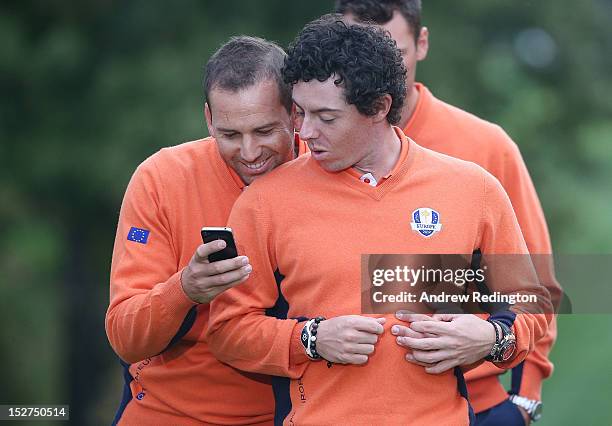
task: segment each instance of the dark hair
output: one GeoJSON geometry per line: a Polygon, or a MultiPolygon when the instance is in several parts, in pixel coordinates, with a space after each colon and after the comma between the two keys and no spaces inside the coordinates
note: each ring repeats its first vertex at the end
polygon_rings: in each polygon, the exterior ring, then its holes
{"type": "Polygon", "coordinates": [[[259,82],[269,79],[277,82],[278,86],[281,104],[290,112],[292,107],[291,86],[283,80],[281,72],[286,55],[283,49],[273,42],[256,37],[246,36],[236,36],[220,47],[212,56],[206,66],[203,84],[205,98],[210,104],[210,93],[213,89],[218,88],[234,92],[251,86],[259,82]]]}
{"type": "Polygon", "coordinates": [[[352,14],[360,21],[366,23],[374,23],[380,25],[385,24],[391,20],[395,10],[399,11],[409,25],[414,35],[415,43],[418,39],[421,28],[421,11],[422,9],[421,0],[336,0],[335,7],[336,13],[347,14],[352,14]]]}
{"type": "Polygon", "coordinates": [[[324,81],[333,76],[337,77],[335,84],[343,84],[346,102],[355,105],[359,112],[365,115],[372,116],[380,110],[380,98],[387,93],[393,99],[387,118],[388,123],[395,124],[399,122],[406,93],[406,85],[405,81],[406,71],[401,55],[394,40],[389,37],[386,32],[377,27],[356,25],[349,26],[341,20],[341,16],[329,14],[307,24],[288,48],[288,53],[282,73],[286,82],[294,84],[300,81],[309,81],[313,79],[324,81]]]}

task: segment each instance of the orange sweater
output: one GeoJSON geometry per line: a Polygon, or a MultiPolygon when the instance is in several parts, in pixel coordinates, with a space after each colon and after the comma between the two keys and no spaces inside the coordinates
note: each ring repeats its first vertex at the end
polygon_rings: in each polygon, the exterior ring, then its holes
{"type": "MultiPolygon", "coordinates": [[[[423,368],[404,361],[405,349],[398,346],[388,328],[398,321],[388,321],[373,355],[365,366],[335,365],[329,369],[325,363],[308,361],[298,336],[302,326],[297,320],[272,318],[263,314],[281,300],[287,300],[287,318],[322,315],[328,317],[361,313],[361,253],[472,253],[476,248],[485,253],[528,253],[508,198],[497,181],[478,166],[425,149],[409,141],[397,130],[408,147],[408,155],[392,175],[375,188],[362,182],[348,171],[328,174],[307,154],[255,182],[236,202],[228,223],[234,230],[240,252],[248,256],[253,266],[251,278],[242,285],[227,291],[212,302],[209,335],[210,348],[220,360],[243,370],[292,378],[289,389],[291,404],[285,424],[463,424],[468,424],[468,404],[461,391],[462,376],[457,370],[438,375],[427,374],[423,368]],[[422,206],[439,212],[442,230],[428,239],[411,230],[410,213],[422,206]]],[[[515,317],[514,326],[518,347],[517,355],[507,366],[514,365],[522,360],[547,329],[546,319],[540,315],[522,314],[515,317]]],[[[546,291],[534,284],[535,276],[529,281],[516,280],[505,291],[527,291],[546,298],[546,291]]]]}
{"type": "MultiPolygon", "coordinates": [[[[505,189],[511,201],[530,254],[550,255],[552,250],[545,218],[534,187],[517,146],[499,126],[495,125],[435,98],[424,85],[417,83],[416,87],[419,92],[419,99],[415,110],[404,132],[421,146],[480,165],[496,177],[505,189]]],[[[532,399],[541,399],[542,380],[552,373],[553,365],[547,358],[556,337],[556,323],[553,319],[545,337],[538,341],[534,352],[529,355],[523,364],[513,371],[513,392],[532,399]]],[[[476,412],[486,410],[507,398],[507,394],[496,377],[503,372],[488,362],[466,374],[470,400],[476,412]]],[[[535,256],[534,261],[541,284],[547,288],[554,302],[560,299],[561,289],[554,276],[551,256],[535,256]]]]}
{"type": "MultiPolygon", "coordinates": [[[[201,243],[200,230],[202,226],[225,226],[232,206],[242,191],[244,185],[237,175],[223,162],[212,137],[161,150],[140,165],[129,183],[120,213],[111,269],[110,304],[106,317],[106,329],[111,345],[130,370],[126,378],[129,383],[119,415],[122,424],[270,424],[274,407],[269,378],[246,374],[217,361],[210,352],[205,337],[208,318],[208,305],[198,305],[190,300],[183,291],[180,281],[181,273],[201,243]],[[168,346],[177,333],[177,341],[168,346]]],[[[302,153],[306,145],[299,145],[302,153]]]]}

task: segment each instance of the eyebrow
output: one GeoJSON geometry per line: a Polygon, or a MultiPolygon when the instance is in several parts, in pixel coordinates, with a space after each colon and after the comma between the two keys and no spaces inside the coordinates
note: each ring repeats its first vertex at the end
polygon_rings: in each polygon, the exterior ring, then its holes
{"type": "MultiPolygon", "coordinates": [[[[275,122],[271,122],[261,125],[254,129],[256,131],[265,129],[275,127],[281,124],[280,121],[273,121],[275,122]]],[[[217,126],[217,131],[223,132],[226,133],[234,132],[235,133],[239,133],[237,130],[228,128],[218,127],[217,126]]]]}
{"type": "MultiPolygon", "coordinates": [[[[333,108],[323,107],[324,108],[319,108],[310,112],[314,113],[335,112],[342,112],[342,110],[333,108]]],[[[303,110],[305,109],[299,105],[294,99],[293,101],[297,107],[303,110]]]]}

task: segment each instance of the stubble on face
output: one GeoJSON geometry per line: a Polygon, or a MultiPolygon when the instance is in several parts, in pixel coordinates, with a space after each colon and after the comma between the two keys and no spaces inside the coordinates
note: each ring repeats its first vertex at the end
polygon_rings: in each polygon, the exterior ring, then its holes
{"type": "Polygon", "coordinates": [[[301,119],[300,137],[308,143],[312,156],[321,166],[325,170],[331,172],[337,172],[351,167],[365,158],[372,147],[370,143],[371,119],[359,112],[355,106],[346,102],[344,92],[344,86],[335,84],[337,76],[333,75],[325,81],[311,80],[307,82],[300,81],[293,86],[293,98],[299,112],[303,115],[301,119]]]}
{"type": "Polygon", "coordinates": [[[257,178],[264,175],[285,162],[293,159],[293,135],[291,117],[281,102],[278,87],[274,81],[266,80],[249,87],[235,91],[212,89],[210,96],[210,118],[209,129],[216,140],[223,160],[235,171],[245,184],[250,184],[257,178]]]}

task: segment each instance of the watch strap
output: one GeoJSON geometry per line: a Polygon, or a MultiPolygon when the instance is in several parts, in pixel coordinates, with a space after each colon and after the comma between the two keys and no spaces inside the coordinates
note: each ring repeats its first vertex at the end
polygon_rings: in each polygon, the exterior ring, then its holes
{"type": "Polygon", "coordinates": [[[527,412],[531,419],[531,420],[535,422],[541,418],[542,403],[541,401],[529,399],[519,395],[513,394],[508,398],[512,403],[522,408],[527,412]]]}

